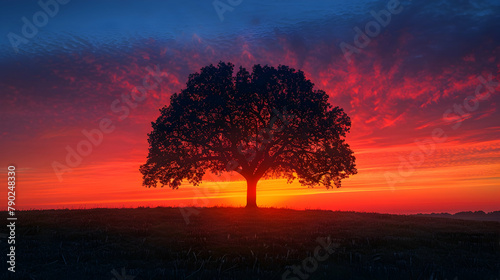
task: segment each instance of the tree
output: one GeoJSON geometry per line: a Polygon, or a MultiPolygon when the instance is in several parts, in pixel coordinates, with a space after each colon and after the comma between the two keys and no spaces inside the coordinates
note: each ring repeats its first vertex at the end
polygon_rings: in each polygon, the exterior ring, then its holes
{"type": "Polygon", "coordinates": [[[186,88],[172,95],[169,105],[160,109],[161,115],[152,124],[153,130],[149,135],[149,154],[146,163],[140,167],[143,178],[143,186],[156,187],[158,182],[176,190],[184,179],[196,186],[200,184],[206,171],[219,175],[227,171],[235,171],[247,180],[247,207],[256,207],[256,185],[261,178],[286,178],[290,183],[296,178],[304,186],[324,185],[327,189],[333,186],[340,187],[342,179],[357,173],[353,152],[343,138],[350,129],[350,119],[342,109],[329,104],[327,94],[321,90],[315,90],[312,82],[306,79],[304,73],[285,66],[274,67],[255,65],[251,74],[243,67],[233,76],[234,64],[220,62],[217,66],[211,65],[202,68],[200,72],[189,75],[186,88]]]}

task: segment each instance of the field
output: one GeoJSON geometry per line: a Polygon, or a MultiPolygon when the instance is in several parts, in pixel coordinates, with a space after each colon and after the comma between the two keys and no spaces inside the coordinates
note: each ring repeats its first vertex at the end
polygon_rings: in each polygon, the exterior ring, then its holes
{"type": "MultiPolygon", "coordinates": [[[[412,216],[313,210],[300,211],[284,209],[200,208],[186,222],[179,208],[140,208],[136,209],[42,210],[17,212],[16,243],[16,273],[7,272],[5,264],[0,279],[72,279],[114,279],[119,280],[164,279],[400,279],[500,279],[500,223],[492,221],[472,221],[422,216],[412,216]]],[[[0,243],[3,260],[8,249],[4,234],[0,243]]]]}

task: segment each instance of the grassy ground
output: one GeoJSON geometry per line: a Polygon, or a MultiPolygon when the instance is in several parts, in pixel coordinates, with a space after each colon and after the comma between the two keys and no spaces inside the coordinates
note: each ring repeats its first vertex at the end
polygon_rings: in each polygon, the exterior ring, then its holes
{"type": "MultiPolygon", "coordinates": [[[[190,215],[188,225],[178,208],[141,208],[133,209],[50,210],[17,212],[16,245],[16,273],[7,272],[6,266],[0,274],[0,279],[72,279],[114,279],[118,280],[163,279],[420,279],[500,279],[500,223],[489,221],[470,221],[440,218],[312,210],[300,211],[281,209],[258,209],[253,211],[237,208],[200,208],[198,215],[190,215]],[[313,254],[319,245],[317,237],[330,238],[332,251],[328,258],[321,260],[313,254]],[[288,270],[293,271],[293,265],[301,271],[282,275],[288,270]],[[304,259],[306,267],[302,267],[304,259]]],[[[3,260],[7,251],[7,245],[3,237],[0,243],[3,260]]],[[[326,250],[319,250],[317,256],[325,256],[326,250]]]]}

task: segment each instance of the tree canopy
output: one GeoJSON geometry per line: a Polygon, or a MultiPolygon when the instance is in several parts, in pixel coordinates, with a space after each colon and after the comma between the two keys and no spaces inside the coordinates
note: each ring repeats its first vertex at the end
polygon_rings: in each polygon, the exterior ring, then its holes
{"type": "Polygon", "coordinates": [[[189,75],[185,89],[172,95],[169,105],[163,107],[157,120],[152,123],[153,130],[149,135],[149,153],[146,163],[139,168],[143,176],[143,186],[156,187],[158,183],[176,189],[184,179],[194,185],[200,184],[206,171],[218,174],[228,171],[235,171],[245,178],[248,184],[247,207],[255,206],[255,187],[260,178],[286,178],[290,182],[297,178],[302,185],[310,187],[318,185],[340,187],[342,179],[357,173],[353,152],[344,139],[350,129],[351,121],[343,109],[331,105],[325,92],[314,88],[314,84],[306,78],[303,72],[283,65],[276,68],[268,66],[255,65],[251,73],[241,66],[235,75],[233,64],[221,62],[217,64],[203,67],[200,72],[189,75]]]}

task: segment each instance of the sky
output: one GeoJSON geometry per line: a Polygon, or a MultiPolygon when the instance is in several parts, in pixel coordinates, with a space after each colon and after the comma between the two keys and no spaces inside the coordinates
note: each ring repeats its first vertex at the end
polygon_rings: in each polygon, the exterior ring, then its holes
{"type": "MultiPolygon", "coordinates": [[[[496,1],[375,1],[361,0],[339,1],[261,1],[239,0],[202,1],[66,1],[37,1],[2,1],[0,12],[0,167],[6,181],[8,165],[16,166],[16,208],[23,209],[160,206],[245,206],[246,184],[238,174],[209,175],[201,186],[193,187],[186,183],[177,190],[165,188],[150,189],[143,187],[139,166],[145,163],[148,150],[147,136],[162,107],[169,104],[169,97],[183,88],[189,74],[199,71],[201,67],[223,61],[250,69],[255,64],[275,66],[285,65],[302,70],[318,89],[327,91],[331,104],[342,107],[353,122],[347,141],[355,154],[358,174],[344,180],[340,189],[308,188],[277,179],[258,182],[256,203],[260,206],[408,214],[416,213],[500,210],[500,115],[498,111],[500,72],[500,3],[496,1]],[[132,90],[146,82],[157,84],[140,102],[130,99],[132,90]]],[[[1,188],[2,203],[7,204],[7,188],[1,188]]]]}

